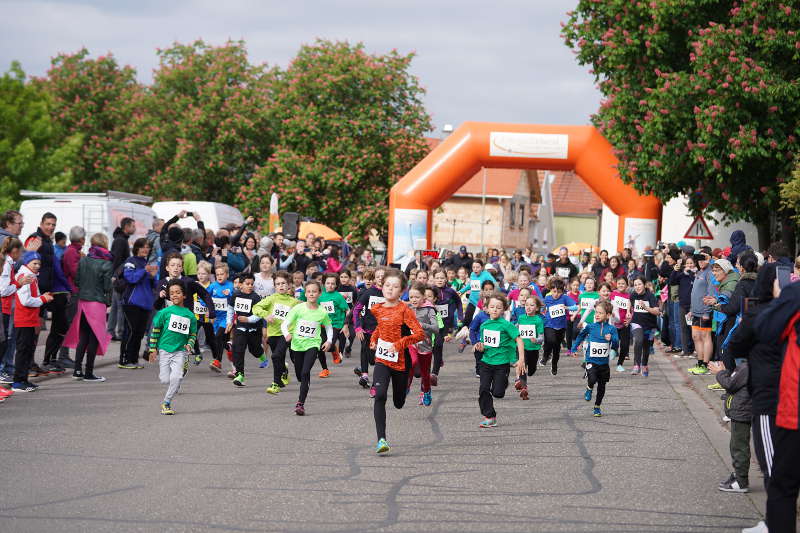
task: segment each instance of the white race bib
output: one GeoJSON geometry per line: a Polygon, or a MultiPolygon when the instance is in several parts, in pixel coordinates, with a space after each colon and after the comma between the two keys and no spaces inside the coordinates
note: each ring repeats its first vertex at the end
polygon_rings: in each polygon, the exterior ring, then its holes
{"type": "Polygon", "coordinates": [[[369,300],[368,301],[367,309],[371,309],[374,305],[380,304],[385,302],[385,298],[384,297],[376,296],[370,296],[369,300]]]}
{"type": "Polygon", "coordinates": [[[167,330],[182,334],[189,334],[190,328],[190,319],[179,315],[171,314],[168,323],[167,330]]]}
{"type": "Polygon", "coordinates": [[[535,339],[537,336],[536,328],[535,324],[529,324],[525,325],[520,323],[518,326],[520,337],[524,339],[535,339]]]}
{"type": "Polygon", "coordinates": [[[485,346],[495,348],[499,347],[500,341],[500,332],[486,329],[483,332],[482,341],[485,346]]]}
{"type": "Polygon", "coordinates": [[[599,300],[592,298],[585,298],[580,300],[580,308],[582,311],[589,310],[593,309],[595,304],[599,300]]]}
{"type": "Polygon", "coordinates": [[[590,342],[589,347],[589,357],[594,358],[609,358],[609,351],[610,343],[606,342],[590,342]]]}
{"type": "Polygon", "coordinates": [[[445,319],[449,317],[449,305],[447,304],[444,304],[440,305],[436,305],[435,307],[441,318],[445,319]]]}
{"type": "Polygon", "coordinates": [[[399,353],[394,350],[393,343],[391,343],[379,338],[377,344],[375,354],[376,359],[391,362],[397,362],[399,359],[399,353]]]}
{"type": "Polygon", "coordinates": [[[549,307],[549,314],[551,318],[555,318],[564,317],[566,313],[565,305],[561,304],[557,304],[549,307]]]}
{"type": "Polygon", "coordinates": [[[563,279],[569,279],[570,269],[566,267],[558,267],[556,270],[557,275],[563,279]]]}
{"type": "Polygon", "coordinates": [[[470,282],[470,287],[471,291],[480,291],[481,289],[481,280],[479,279],[472,279],[470,282]]]}
{"type": "Polygon", "coordinates": [[[201,300],[198,300],[194,302],[194,306],[193,310],[196,315],[205,315],[209,312],[207,308],[201,300]]]}
{"type": "Polygon", "coordinates": [[[692,315],[688,314],[690,315],[686,315],[686,322],[687,326],[692,326],[692,320],[693,322],[692,315]]]}
{"type": "Polygon", "coordinates": [[[614,306],[618,308],[618,309],[627,310],[630,308],[630,299],[620,296],[615,296],[613,302],[614,306]]]}
{"type": "Polygon", "coordinates": [[[320,304],[322,308],[326,311],[326,313],[330,314],[334,313],[335,309],[335,305],[332,301],[328,301],[326,302],[321,302],[320,304]]]}
{"type": "Polygon", "coordinates": [[[273,308],[272,315],[275,319],[283,320],[287,317],[290,310],[288,306],[280,304],[276,304],[273,308]]]}
{"type": "Polygon", "coordinates": [[[351,292],[341,292],[340,294],[342,295],[346,302],[346,303],[351,304],[353,303],[353,293],[351,292]]]}
{"type": "Polygon", "coordinates": [[[647,301],[645,300],[635,300],[634,303],[634,312],[637,313],[644,313],[649,312],[649,306],[647,301]]]}
{"type": "Polygon", "coordinates": [[[251,310],[252,301],[247,298],[242,298],[236,297],[234,303],[234,311],[238,313],[249,313],[251,310]]]}
{"type": "Polygon", "coordinates": [[[212,298],[212,299],[214,306],[215,311],[226,311],[228,306],[228,299],[226,298],[212,298]]]}
{"type": "Polygon", "coordinates": [[[318,322],[309,321],[305,320],[298,320],[296,327],[296,336],[304,338],[316,338],[319,326],[318,322]]]}

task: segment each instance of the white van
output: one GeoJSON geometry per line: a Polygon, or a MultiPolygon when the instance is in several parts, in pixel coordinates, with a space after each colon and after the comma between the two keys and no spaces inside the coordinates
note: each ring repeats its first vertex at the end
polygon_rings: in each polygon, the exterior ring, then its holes
{"type": "MultiPolygon", "coordinates": [[[[222,203],[202,201],[168,201],[166,202],[156,202],[152,206],[158,217],[166,221],[175,216],[181,211],[185,211],[199,214],[205,227],[215,232],[229,224],[240,226],[244,223],[244,219],[240,211],[235,207],[222,203]]],[[[180,219],[177,223],[180,227],[197,228],[195,219],[191,217],[180,219]]]]}
{"type": "Polygon", "coordinates": [[[19,194],[24,197],[38,199],[24,200],[21,204],[19,210],[24,219],[23,237],[33,233],[40,223],[42,215],[47,212],[55,214],[57,218],[56,230],[64,233],[69,237],[69,230],[74,226],[82,226],[86,231],[86,248],[88,249],[90,236],[96,233],[102,233],[108,236],[110,245],[114,229],[119,226],[121,219],[127,217],[134,219],[136,227],[135,233],[131,238],[131,242],[139,237],[144,237],[152,225],[156,213],[152,208],[140,204],[153,202],[151,197],[109,190],[105,193],[54,193],[23,190],[19,194]]]}

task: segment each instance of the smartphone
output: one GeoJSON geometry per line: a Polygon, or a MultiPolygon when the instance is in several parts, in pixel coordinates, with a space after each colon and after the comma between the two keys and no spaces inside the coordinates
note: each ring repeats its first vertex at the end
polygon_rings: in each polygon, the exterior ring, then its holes
{"type": "Polygon", "coordinates": [[[194,212],[188,212],[185,214],[189,217],[193,217],[194,216],[193,213],[194,212]]]}

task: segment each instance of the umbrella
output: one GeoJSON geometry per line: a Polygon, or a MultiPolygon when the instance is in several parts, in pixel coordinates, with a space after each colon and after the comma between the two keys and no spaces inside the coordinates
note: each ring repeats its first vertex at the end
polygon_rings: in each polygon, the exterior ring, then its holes
{"type": "Polygon", "coordinates": [[[584,250],[591,249],[593,254],[599,254],[600,250],[598,246],[593,245],[590,243],[583,242],[583,243],[572,242],[567,244],[561,245],[553,249],[552,253],[557,255],[561,247],[566,247],[569,255],[578,255],[582,254],[584,250]]]}
{"type": "MultiPolygon", "coordinates": [[[[329,227],[323,224],[304,221],[300,223],[298,231],[298,238],[303,239],[310,233],[313,233],[315,236],[320,237],[326,240],[335,241],[342,241],[342,237],[335,231],[329,227]]],[[[282,231],[282,228],[278,228],[277,231],[282,231]]]]}

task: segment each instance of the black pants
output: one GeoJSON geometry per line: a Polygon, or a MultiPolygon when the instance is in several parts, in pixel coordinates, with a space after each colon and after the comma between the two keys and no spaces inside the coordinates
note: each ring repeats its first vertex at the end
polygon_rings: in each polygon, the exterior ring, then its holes
{"type": "Polygon", "coordinates": [[[339,347],[339,350],[341,353],[350,352],[352,348],[353,341],[355,337],[355,327],[350,323],[348,327],[348,334],[346,337],[340,329],[337,339],[339,347]]]}
{"type": "Polygon", "coordinates": [[[38,336],[34,327],[15,327],[16,342],[14,382],[24,383],[28,381],[28,375],[34,356],[38,336]]]}
{"type": "MultiPolygon", "coordinates": [[[[468,328],[470,326],[475,314],[476,310],[476,306],[470,302],[467,306],[464,316],[464,320],[463,324],[468,328]]],[[[469,339],[466,339],[462,342],[466,343],[469,339]]]]}
{"type": "Polygon", "coordinates": [[[776,427],[774,438],[774,451],[773,474],[767,489],[766,520],[770,533],[794,533],[796,529],[798,493],[800,489],[800,460],[797,453],[800,448],[800,431],[776,427]]]}
{"type": "Polygon", "coordinates": [[[567,325],[565,329],[565,343],[567,347],[567,351],[571,349],[573,341],[576,335],[575,332],[575,322],[571,320],[567,320],[567,325]]]}
{"type": "MultiPolygon", "coordinates": [[[[205,341],[211,350],[213,359],[218,359],[217,353],[218,345],[214,329],[213,322],[198,322],[198,330],[202,328],[205,337],[205,341]]],[[[195,355],[200,353],[199,335],[195,342],[195,355]]]]}
{"type": "Polygon", "coordinates": [[[438,375],[443,364],[443,349],[444,339],[448,332],[448,328],[445,326],[436,334],[433,346],[433,356],[432,373],[438,375]]]}
{"type": "Polygon", "coordinates": [[[262,332],[261,328],[250,329],[238,327],[234,328],[233,343],[233,362],[236,372],[244,373],[244,359],[245,351],[249,349],[250,353],[255,357],[259,357],[263,354],[262,337],[262,332]]]}
{"type": "Polygon", "coordinates": [[[686,324],[686,315],[689,311],[689,307],[681,307],[681,315],[680,320],[682,337],[681,341],[684,354],[691,354],[694,350],[694,345],[691,330],[691,326],[686,324]]]}
{"type": "MultiPolygon", "coordinates": [[[[151,311],[137,306],[129,305],[123,305],[123,311],[124,317],[127,324],[128,333],[124,348],[124,353],[120,354],[120,359],[123,364],[138,364],[142,340],[147,330],[151,311]]],[[[123,346],[119,348],[123,352],[123,346]]]]}
{"type": "Polygon", "coordinates": [[[83,364],[84,356],[86,360],[85,365],[84,375],[89,375],[93,374],[94,365],[99,343],[84,314],[81,314],[81,319],[79,333],[79,341],[76,348],[75,363],[75,369],[80,370],[83,364]]]}
{"type": "Polygon", "coordinates": [[[273,365],[273,382],[282,388],[284,386],[281,379],[284,374],[288,373],[288,369],[286,365],[286,353],[288,346],[284,336],[282,335],[268,337],[268,344],[270,348],[273,365]]]}
{"type": "Polygon", "coordinates": [[[525,363],[527,367],[527,373],[520,374],[520,379],[525,385],[527,388],[527,377],[534,375],[538,366],[539,356],[539,350],[530,350],[524,349],[525,359],[525,363]]]}
{"type": "Polygon", "coordinates": [[[364,331],[364,339],[361,343],[360,360],[360,369],[363,374],[369,372],[369,365],[375,365],[375,351],[370,348],[370,344],[371,332],[364,331]]]}
{"type": "Polygon", "coordinates": [[[753,446],[759,466],[763,476],[764,480],[765,489],[768,489],[773,470],[773,449],[774,451],[773,436],[775,433],[775,415],[769,415],[761,414],[752,416],[753,446]]]}
{"type": "Polygon", "coordinates": [[[44,357],[44,364],[57,361],[59,351],[63,342],[68,329],[67,313],[68,297],[67,293],[57,293],[53,295],[53,300],[43,307],[51,312],[51,327],[46,341],[44,357]]]}
{"type": "Polygon", "coordinates": [[[311,371],[318,356],[319,348],[312,348],[305,351],[298,351],[292,350],[293,360],[295,368],[295,374],[297,379],[300,384],[299,398],[298,399],[299,403],[305,403],[310,387],[310,377],[311,371]]]}
{"type": "Polygon", "coordinates": [[[214,341],[216,345],[216,351],[214,354],[214,359],[221,360],[222,355],[225,350],[225,346],[228,340],[229,336],[224,325],[216,328],[214,336],[214,341]]]}
{"type": "Polygon", "coordinates": [[[631,336],[630,326],[626,326],[618,329],[619,341],[619,351],[617,364],[622,365],[629,355],[631,336]]]}
{"type": "Polygon", "coordinates": [[[566,331],[562,329],[544,328],[544,337],[543,358],[545,362],[550,361],[554,371],[557,371],[561,345],[566,331]]]}
{"type": "MultiPolygon", "coordinates": [[[[328,351],[332,353],[336,350],[337,344],[336,340],[340,337],[341,328],[332,327],[332,340],[328,351]]],[[[326,353],[320,348],[318,351],[318,358],[320,362],[323,369],[328,369],[327,364],[326,353]]],[[[321,338],[322,344],[328,341],[326,331],[323,329],[321,332],[321,338]]]]}
{"type": "Polygon", "coordinates": [[[648,366],[649,357],[650,353],[650,349],[652,342],[650,338],[650,331],[640,327],[633,329],[632,333],[634,344],[634,365],[639,366],[648,366]]]}
{"type": "Polygon", "coordinates": [[[587,375],[587,385],[589,389],[593,389],[596,383],[597,387],[597,392],[595,398],[595,406],[600,407],[606,391],[606,384],[610,378],[610,370],[609,365],[605,364],[601,365],[587,363],[587,367],[586,371],[587,375]]]}
{"type": "Polygon", "coordinates": [[[490,365],[482,361],[478,362],[478,371],[480,378],[479,393],[479,397],[478,401],[481,413],[485,418],[496,418],[496,412],[493,406],[493,398],[503,398],[508,384],[509,364],[495,365],[490,365]]]}
{"type": "Polygon", "coordinates": [[[406,353],[406,370],[402,371],[394,370],[380,363],[376,364],[373,373],[373,386],[375,387],[376,393],[374,400],[374,416],[376,427],[377,436],[378,440],[386,438],[386,403],[388,396],[388,390],[389,384],[391,381],[393,401],[395,408],[400,409],[404,406],[406,397],[406,390],[408,386],[408,369],[410,366],[410,359],[406,353]]]}

